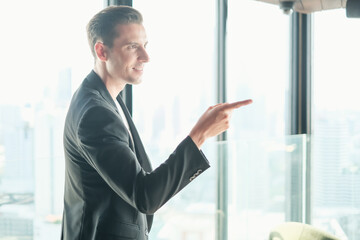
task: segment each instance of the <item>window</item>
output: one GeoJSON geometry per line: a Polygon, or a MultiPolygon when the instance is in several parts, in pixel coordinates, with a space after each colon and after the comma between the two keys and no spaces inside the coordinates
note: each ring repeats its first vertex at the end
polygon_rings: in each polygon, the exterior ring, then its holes
{"type": "Polygon", "coordinates": [[[254,99],[253,104],[233,113],[232,120],[232,125],[228,132],[228,150],[229,154],[228,181],[229,185],[228,190],[229,216],[228,239],[247,239],[251,240],[267,238],[271,228],[285,220],[286,204],[286,164],[290,158],[298,162],[302,160],[300,153],[305,146],[303,142],[306,137],[302,135],[285,137],[285,131],[287,100],[287,91],[289,79],[289,56],[290,18],[279,10],[278,6],[255,1],[245,1],[229,0],[228,4],[227,59],[227,90],[229,102],[250,98],[254,99]]]}
{"type": "MultiPolygon", "coordinates": [[[[205,143],[202,150],[213,166],[167,203],[156,214],[150,238],[156,240],[190,240],[215,239],[217,194],[216,187],[218,175],[217,162],[219,146],[227,151],[227,165],[228,239],[265,239],[273,226],[286,220],[287,189],[288,177],[287,164],[290,160],[303,163],[309,136],[304,135],[286,136],[289,71],[289,16],[281,13],[278,6],[250,0],[246,1],[228,0],[226,82],[228,102],[252,98],[253,104],[233,113],[232,122],[225,142],[216,142],[214,138],[205,143]]],[[[65,114],[72,94],[93,67],[93,60],[87,43],[85,27],[90,18],[103,7],[103,0],[49,2],[41,0],[1,2],[0,27],[3,33],[0,41],[3,47],[1,62],[0,99],[0,239],[5,238],[46,240],[59,238],[63,199],[64,167],[62,137],[65,114]]],[[[185,138],[202,113],[211,105],[216,104],[216,1],[200,0],[196,1],[136,0],[133,6],[142,12],[149,42],[148,49],[151,61],[147,64],[142,84],[133,87],[133,117],[154,168],[166,160],[179,142],[185,138]]],[[[316,13],[314,19],[314,98],[312,147],[312,224],[332,233],[345,240],[355,240],[360,233],[360,99],[357,88],[360,47],[359,20],[345,18],[344,9],[316,13]]]]}
{"type": "MultiPolygon", "coordinates": [[[[133,6],[142,12],[149,42],[148,49],[151,61],[145,66],[143,81],[140,85],[133,86],[133,117],[146,149],[154,168],[167,159],[180,141],[188,135],[191,129],[203,112],[210,106],[215,104],[215,78],[216,74],[215,59],[215,33],[216,29],[215,2],[206,0],[194,1],[189,0],[178,2],[163,0],[152,1],[144,0],[136,0],[133,6]]],[[[213,142],[206,142],[202,149],[213,167],[208,170],[162,207],[156,214],[153,227],[150,233],[150,239],[167,240],[180,239],[184,240],[203,239],[214,239],[215,229],[215,202],[216,182],[215,169],[216,163],[213,142]]]]}
{"type": "Polygon", "coordinates": [[[38,240],[59,239],[63,203],[64,165],[62,135],[65,115],[72,93],[92,68],[93,60],[87,43],[85,27],[91,16],[103,7],[103,2],[98,0],[86,1],[72,1],[68,0],[53,2],[37,0],[31,1],[1,1],[0,6],[2,12],[0,16],[0,27],[2,31],[1,43],[3,56],[0,61],[1,66],[0,109],[0,239],[34,239],[38,240]]]}
{"type": "Polygon", "coordinates": [[[314,20],[314,107],[313,120],[314,124],[313,145],[313,187],[312,193],[313,210],[312,223],[338,236],[342,239],[354,240],[359,238],[360,233],[360,123],[360,96],[358,92],[359,71],[358,71],[360,51],[359,45],[360,39],[359,29],[360,25],[359,20],[346,18],[344,9],[316,13],[314,20]]]}

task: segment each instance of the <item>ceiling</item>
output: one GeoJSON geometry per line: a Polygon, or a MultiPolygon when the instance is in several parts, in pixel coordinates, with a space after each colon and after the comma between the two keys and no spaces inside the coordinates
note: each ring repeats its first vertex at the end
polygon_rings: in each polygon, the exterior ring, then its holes
{"type": "Polygon", "coordinates": [[[291,10],[302,13],[310,13],[318,11],[329,10],[333,9],[346,8],[347,0],[255,0],[258,1],[265,2],[267,3],[279,5],[279,7],[285,11],[291,11],[291,10]]]}

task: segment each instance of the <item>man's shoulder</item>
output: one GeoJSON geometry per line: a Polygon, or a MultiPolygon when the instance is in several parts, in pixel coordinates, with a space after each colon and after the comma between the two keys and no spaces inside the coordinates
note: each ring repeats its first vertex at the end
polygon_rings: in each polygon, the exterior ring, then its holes
{"type": "Polygon", "coordinates": [[[76,91],[73,95],[72,100],[72,104],[79,102],[81,102],[81,104],[91,103],[92,104],[104,104],[107,102],[106,97],[106,93],[107,91],[105,86],[98,75],[93,71],[91,71],[85,78],[80,85],[76,91]]]}
{"type": "Polygon", "coordinates": [[[68,111],[69,119],[71,121],[79,121],[85,113],[96,109],[101,111],[102,107],[106,111],[113,111],[114,106],[112,106],[110,102],[106,98],[106,93],[102,84],[101,80],[96,79],[91,72],[83,81],[73,95],[68,111]]]}
{"type": "Polygon", "coordinates": [[[100,93],[97,89],[93,88],[85,82],[86,78],[83,83],[82,83],[74,94],[70,105],[70,110],[72,110],[72,108],[79,110],[79,107],[83,106],[84,107],[89,107],[95,105],[102,105],[106,104],[106,103],[105,99],[103,99],[100,93]]]}

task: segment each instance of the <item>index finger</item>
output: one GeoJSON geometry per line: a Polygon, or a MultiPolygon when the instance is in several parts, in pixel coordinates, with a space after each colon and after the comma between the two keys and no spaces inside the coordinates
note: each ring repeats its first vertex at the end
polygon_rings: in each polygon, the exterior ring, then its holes
{"type": "Polygon", "coordinates": [[[239,101],[231,103],[228,104],[223,107],[226,109],[235,109],[240,107],[245,106],[252,103],[252,99],[246,99],[248,100],[239,101]]]}

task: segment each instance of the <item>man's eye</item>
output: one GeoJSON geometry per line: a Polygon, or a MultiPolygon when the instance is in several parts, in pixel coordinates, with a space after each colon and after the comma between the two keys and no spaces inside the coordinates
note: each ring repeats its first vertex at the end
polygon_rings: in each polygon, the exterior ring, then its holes
{"type": "Polygon", "coordinates": [[[129,48],[132,49],[136,49],[137,47],[137,45],[130,45],[129,48]]]}

